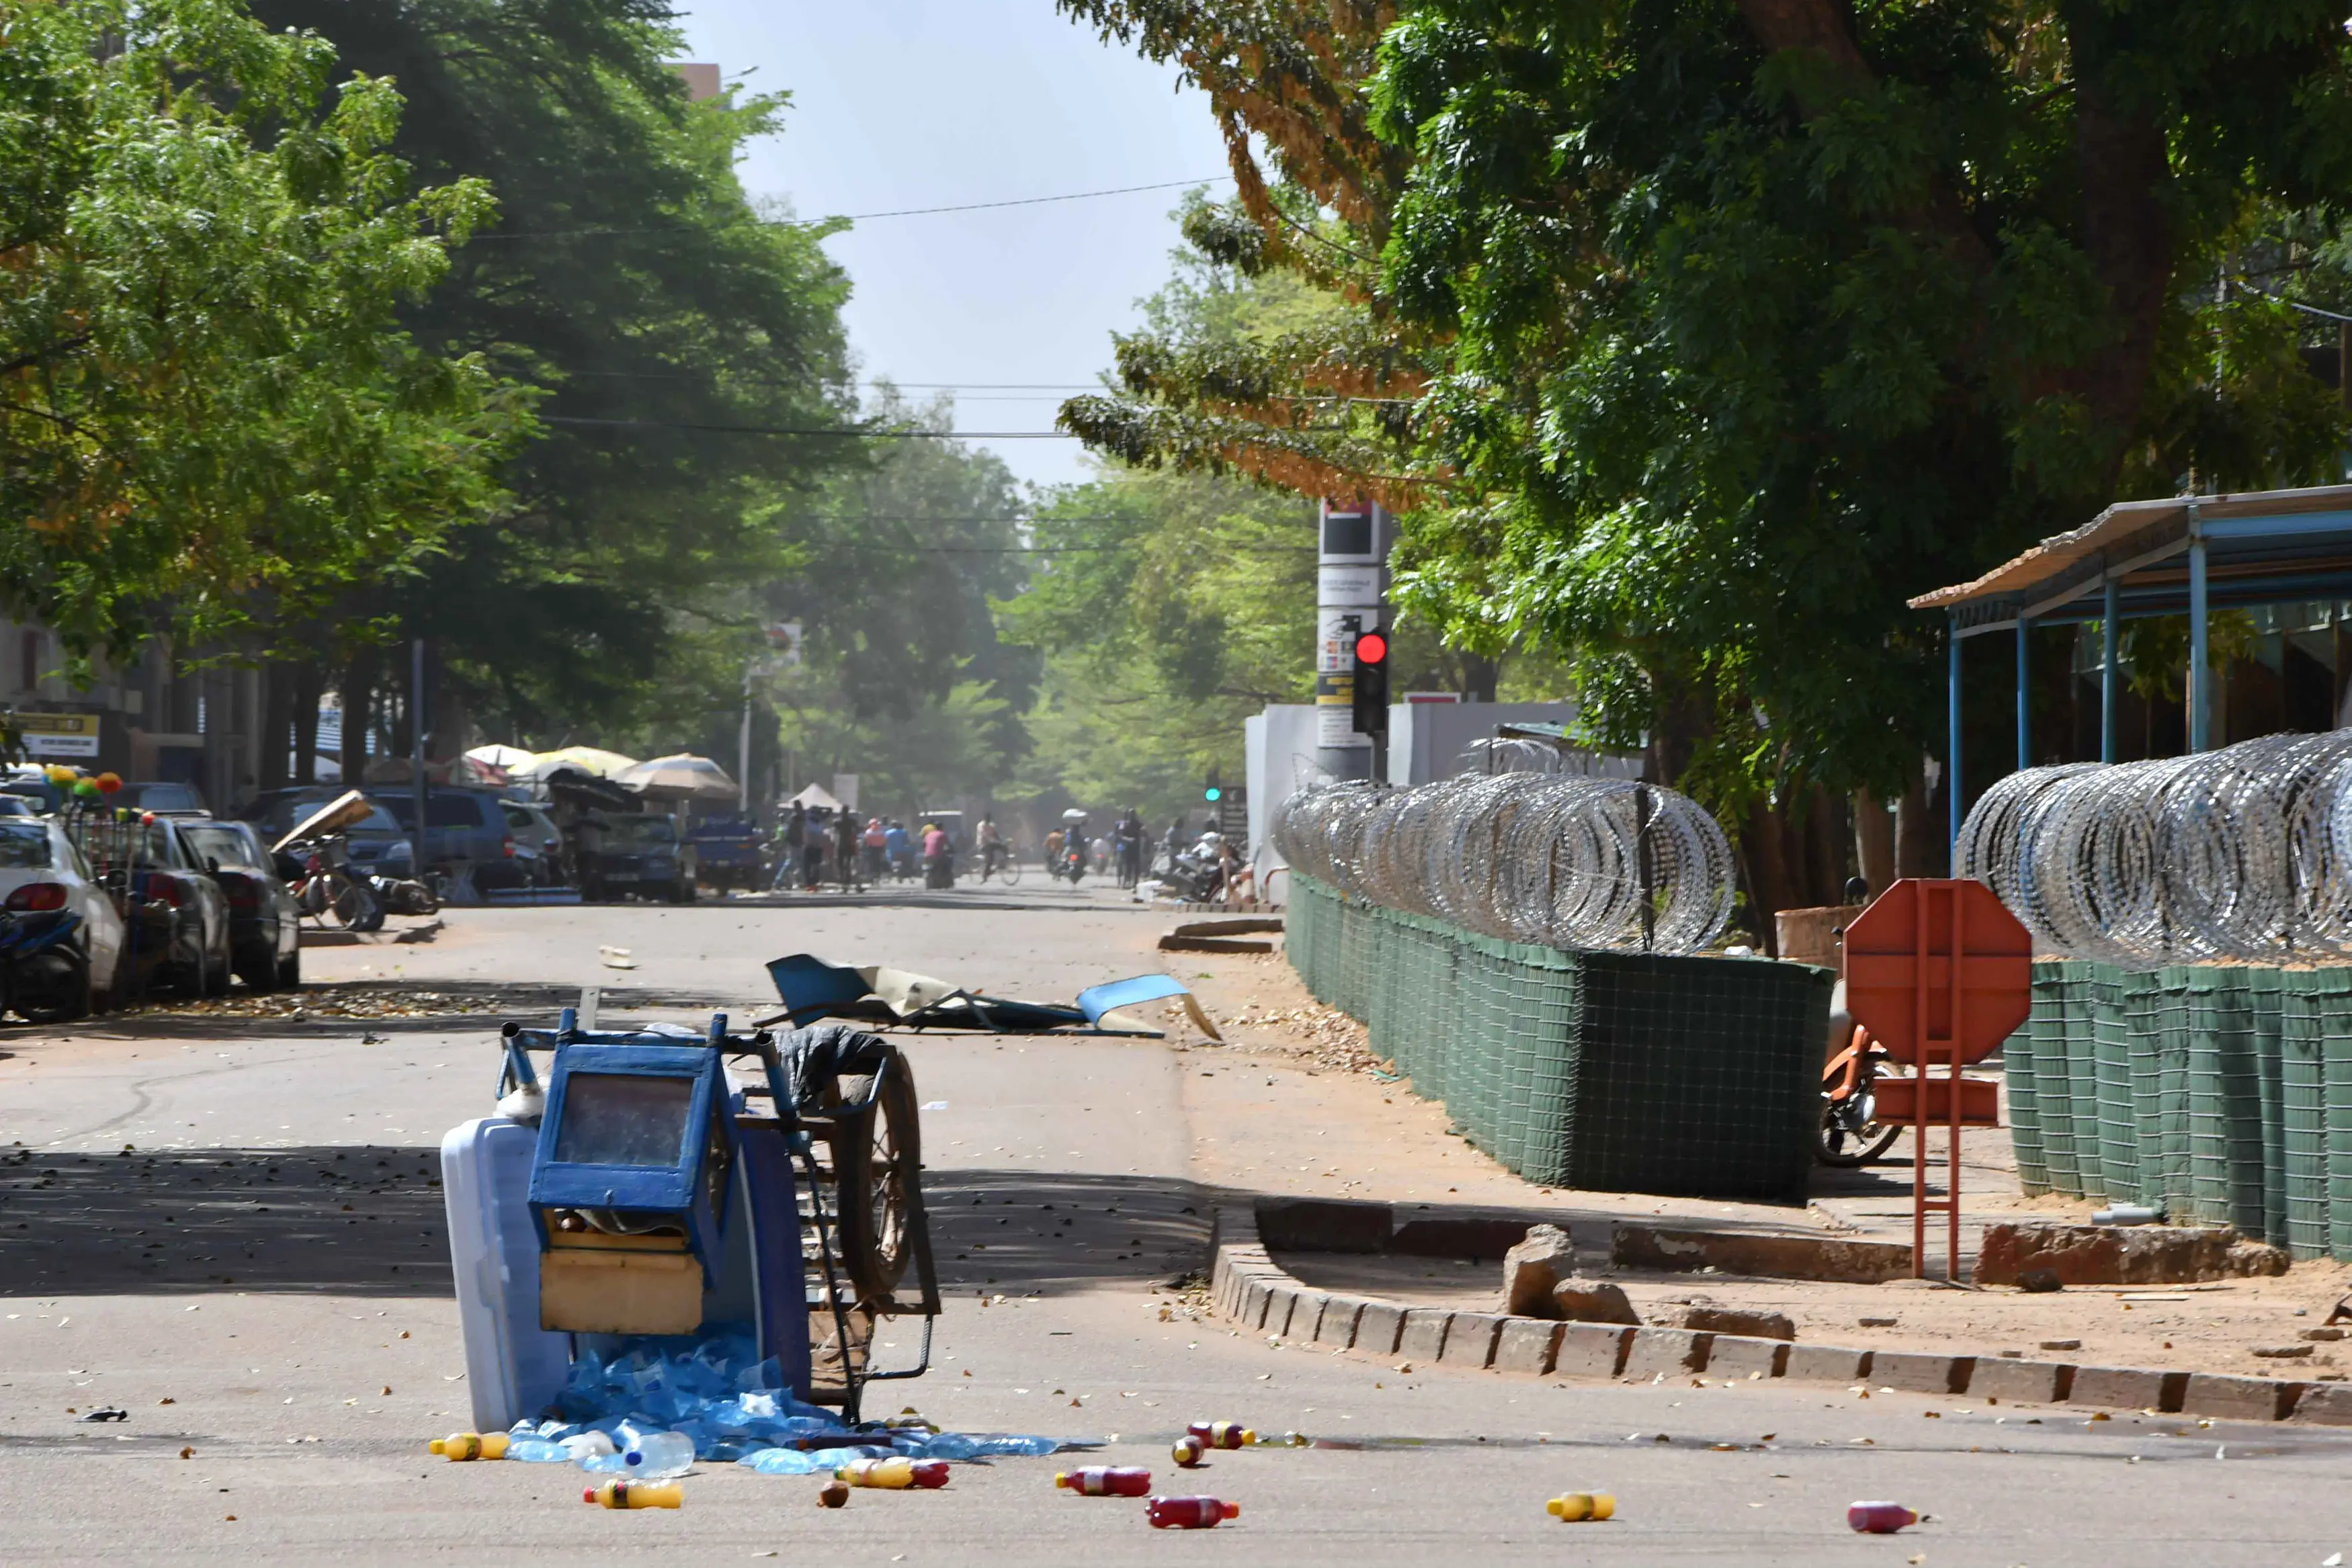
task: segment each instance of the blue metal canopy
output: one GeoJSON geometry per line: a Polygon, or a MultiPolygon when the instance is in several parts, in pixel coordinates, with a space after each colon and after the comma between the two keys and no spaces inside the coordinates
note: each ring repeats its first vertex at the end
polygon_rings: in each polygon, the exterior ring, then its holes
{"type": "Polygon", "coordinates": [[[2028,632],[2034,624],[2102,623],[2102,761],[2116,759],[2117,626],[2124,620],[2180,613],[2189,617],[2190,643],[2186,683],[2190,749],[2211,749],[2213,698],[2207,624],[2210,610],[2352,597],[2352,484],[2294,490],[2177,497],[2111,506],[2084,528],[2052,538],[1974,580],[1911,599],[1913,609],[1945,611],[1948,617],[1949,829],[1956,843],[1963,819],[1960,716],[1960,644],[1965,638],[2006,631],[2016,637],[2018,768],[2032,766],[2028,632]]]}

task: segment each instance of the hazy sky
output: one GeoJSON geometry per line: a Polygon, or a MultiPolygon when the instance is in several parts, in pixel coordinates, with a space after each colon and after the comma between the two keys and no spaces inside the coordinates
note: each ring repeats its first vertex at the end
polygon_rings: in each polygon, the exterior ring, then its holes
{"type": "MultiPolygon", "coordinates": [[[[1176,90],[1174,74],[1103,43],[1055,13],[1050,0],[682,0],[691,59],[719,63],[730,81],[794,95],[783,134],[754,146],[741,172],[751,193],[787,196],[803,217],[1009,200],[1220,176],[1225,159],[1202,94],[1176,90]]],[[[1090,386],[1111,361],[1109,333],[1134,325],[1134,302],[1160,286],[1178,235],[1168,215],[1183,193],[1173,189],[992,211],[872,219],[828,243],[855,285],[845,318],[866,376],[889,376],[922,397],[930,382],[955,384],[961,431],[1049,431],[1059,397],[1090,386]]],[[[987,442],[1022,478],[1048,483],[1084,476],[1082,449],[1069,439],[987,442]]]]}

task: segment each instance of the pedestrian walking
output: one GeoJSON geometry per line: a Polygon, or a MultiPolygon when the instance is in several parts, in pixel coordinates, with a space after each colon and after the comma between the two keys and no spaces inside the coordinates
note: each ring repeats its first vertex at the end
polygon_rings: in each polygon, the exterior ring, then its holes
{"type": "Polygon", "coordinates": [[[835,814],[833,830],[832,853],[835,879],[845,892],[863,889],[859,860],[860,832],[852,813],[845,809],[835,814]]]}
{"type": "Polygon", "coordinates": [[[866,883],[878,887],[885,873],[887,837],[881,818],[868,818],[861,840],[862,859],[866,883]]]}
{"type": "Polygon", "coordinates": [[[807,812],[803,804],[794,801],[789,812],[778,824],[773,843],[775,861],[770,892],[786,891],[792,886],[799,861],[805,832],[807,812]]]}
{"type": "Polygon", "coordinates": [[[824,813],[818,810],[808,812],[803,843],[802,874],[804,890],[814,893],[821,888],[827,841],[827,834],[824,813]]]}

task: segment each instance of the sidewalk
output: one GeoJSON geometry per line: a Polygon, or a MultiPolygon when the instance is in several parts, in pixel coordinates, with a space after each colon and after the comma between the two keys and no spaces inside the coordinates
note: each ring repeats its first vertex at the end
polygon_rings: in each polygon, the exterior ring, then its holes
{"type": "MultiPolygon", "coordinates": [[[[1230,1194],[1369,1199],[1434,1213],[1496,1211],[1559,1225],[1580,1241],[1614,1220],[1647,1219],[1689,1228],[1910,1243],[1912,1166],[1907,1135],[1890,1151],[1890,1162],[1853,1172],[1817,1167],[1813,1198],[1805,1208],[1545,1187],[1518,1178],[1448,1131],[1444,1109],[1376,1076],[1359,1025],[1313,1002],[1278,951],[1272,956],[1171,955],[1171,970],[1194,988],[1227,1039],[1224,1047],[1177,1033],[1196,1178],[1230,1194]]],[[[2352,1342],[2305,1341],[2352,1287],[2352,1268],[2327,1261],[2298,1262],[2286,1275],[2170,1286],[2081,1287],[2046,1295],[1906,1280],[1864,1285],[1598,1267],[1648,1320],[1694,1296],[1789,1316],[1798,1338],[1874,1351],[2063,1357],[2081,1364],[2335,1382],[2352,1365],[2352,1342]],[[2253,1354],[2284,1348],[2285,1360],[2253,1354]]],[[[1378,1301],[1486,1312],[1500,1311],[1500,1265],[1391,1255],[1300,1253],[1273,1259],[1302,1284],[1378,1301]]],[[[2087,1221],[2091,1204],[2021,1193],[2007,1133],[1989,1130],[1963,1136],[1963,1281],[1986,1224],[2013,1220],[2087,1221]]],[[[1943,1194],[1944,1137],[1930,1134],[1929,1195],[1943,1194]]],[[[1941,1274],[1942,1217],[1930,1216],[1927,1266],[1941,1274]]]]}

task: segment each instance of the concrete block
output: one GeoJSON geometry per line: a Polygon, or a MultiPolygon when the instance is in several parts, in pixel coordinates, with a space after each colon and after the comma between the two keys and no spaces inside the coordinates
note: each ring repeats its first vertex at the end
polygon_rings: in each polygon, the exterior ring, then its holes
{"type": "Polygon", "coordinates": [[[1607,1379],[1616,1377],[1623,1369],[1635,1329],[1628,1326],[1570,1322],[1563,1326],[1556,1349],[1554,1370],[1556,1375],[1607,1379]]]}
{"type": "Polygon", "coordinates": [[[1386,1249],[1392,1254],[1478,1260],[1499,1260],[1524,1239],[1530,1227],[1527,1219],[1484,1217],[1433,1217],[1401,1220],[1388,1239],[1386,1249]]]}
{"type": "Polygon", "coordinates": [[[2263,1421],[2284,1419],[2293,1410],[2304,1385],[2294,1382],[2242,1376],[2193,1373],[2189,1376],[2179,1408],[2183,1414],[2216,1418],[2263,1421]]]}
{"type": "Polygon", "coordinates": [[[1794,1322],[1785,1314],[1774,1312],[1731,1308],[1709,1301],[1694,1301],[1673,1310],[1660,1320],[1669,1326],[1709,1332],[1720,1335],[1734,1335],[1787,1341],[1794,1339],[1794,1322]]]}
{"type": "Polygon", "coordinates": [[[1402,1334],[1406,1308],[1391,1303],[1372,1301],[1365,1304],[1356,1323],[1353,1348],[1384,1358],[1395,1353],[1402,1334]]]}
{"type": "Polygon", "coordinates": [[[1572,1276],[1558,1282],[1550,1293],[1546,1313],[1567,1321],[1611,1323],[1638,1326],[1642,1320],[1621,1286],[1613,1282],[1572,1276]]]}
{"type": "Polygon", "coordinates": [[[2352,1426],[2352,1383],[2316,1384],[2306,1387],[2295,1404],[2293,1414],[2297,1420],[2327,1426],[2352,1426]]]}
{"type": "Polygon", "coordinates": [[[1629,1379],[1646,1381],[1660,1374],[1669,1376],[1687,1375],[1703,1371],[1706,1366],[1713,1335],[1705,1332],[1676,1329],[1643,1327],[1634,1330],[1622,1375],[1629,1379]]]}
{"type": "Polygon", "coordinates": [[[1865,1381],[1871,1370],[1874,1353],[1869,1350],[1802,1343],[1792,1343],[1784,1363],[1782,1376],[1794,1380],[1851,1385],[1865,1381]]]}
{"type": "Polygon", "coordinates": [[[1753,1373],[1768,1379],[1782,1375],[1790,1346],[1785,1340],[1716,1333],[1711,1342],[1707,1364],[1708,1375],[1726,1379],[1746,1379],[1753,1373]]]}
{"type": "Polygon", "coordinates": [[[1612,1227],[1612,1259],[1618,1266],[1696,1273],[1712,1266],[1723,1273],[1790,1279],[1874,1283],[1909,1275],[1912,1259],[1908,1243],[1877,1242],[1814,1236],[1681,1230],[1646,1225],[1620,1223],[1612,1227]]]}
{"type": "Polygon", "coordinates": [[[2071,1364],[1993,1357],[1977,1359],[1968,1392],[1973,1399],[1999,1399],[2003,1405],[2063,1403],[2068,1396],[2075,1370],[2071,1364]]]}
{"type": "Polygon", "coordinates": [[[1439,1358],[1443,1364],[1483,1370],[1492,1363],[1497,1336],[1507,1318],[1502,1314],[1476,1312],[1457,1312],[1453,1315],[1439,1358]]]}
{"type": "Polygon", "coordinates": [[[1281,1282],[1271,1287],[1266,1312],[1259,1327],[1264,1333],[1278,1337],[1289,1337],[1291,1320],[1298,1309],[1305,1292],[1295,1283],[1281,1282]]]}
{"type": "Polygon", "coordinates": [[[1313,1343],[1346,1349],[1354,1343],[1358,1317],[1366,1304],[1361,1299],[1339,1295],[1328,1295],[1312,1331],[1313,1343]]]}
{"type": "Polygon", "coordinates": [[[1397,1352],[1400,1358],[1417,1366],[1438,1363],[1443,1355],[1448,1327],[1454,1314],[1444,1309],[1410,1309],[1406,1312],[1397,1352]]]}
{"type": "Polygon", "coordinates": [[[1988,1226],[1971,1278],[1979,1284],[2015,1284],[2022,1271],[2047,1268],[2065,1285],[2172,1283],[2227,1278],[2234,1272],[2231,1254],[2236,1233],[2226,1228],[2171,1227],[2107,1227],[2043,1222],[2022,1222],[1988,1226]]]}
{"type": "Polygon", "coordinates": [[[2164,1372],[2151,1369],[2080,1366],[2075,1371],[2066,1400],[2072,1405],[2113,1409],[2154,1409],[2168,1413],[2179,1411],[2189,1374],[2183,1372],[2164,1372]]]}
{"type": "Polygon", "coordinates": [[[1552,1373],[1563,1326],[1556,1322],[1515,1316],[1505,1318],[1501,1322],[1492,1363],[1496,1370],[1538,1375],[1552,1373]]]}
{"type": "Polygon", "coordinates": [[[1275,1288],[1273,1280],[1261,1276],[1248,1276],[1244,1281],[1240,1310],[1237,1315],[1244,1332],[1256,1331],[1264,1322],[1275,1288]]]}
{"type": "Polygon", "coordinates": [[[1875,1351],[1868,1378],[1870,1383],[1907,1391],[1941,1395],[1963,1393],[1969,1391],[1975,1358],[1921,1353],[1875,1351]]]}
{"type": "Polygon", "coordinates": [[[1347,1253],[1378,1253],[1385,1249],[1392,1222],[1387,1204],[1297,1198],[1267,1198],[1257,1201],[1255,1211],[1259,1239],[1268,1248],[1286,1250],[1347,1253]]]}

